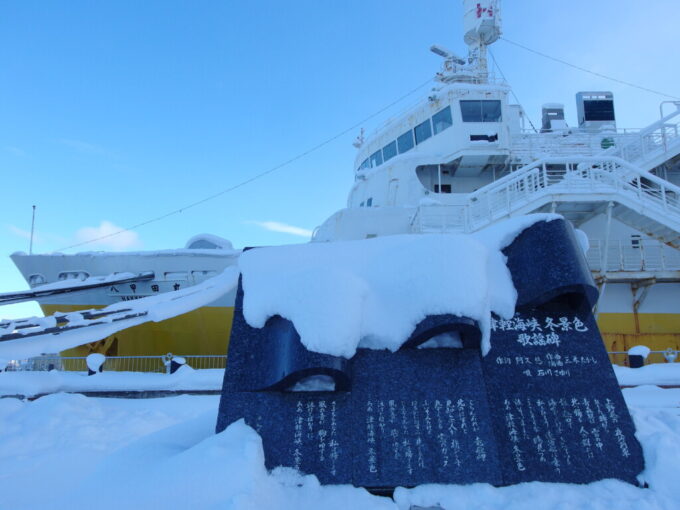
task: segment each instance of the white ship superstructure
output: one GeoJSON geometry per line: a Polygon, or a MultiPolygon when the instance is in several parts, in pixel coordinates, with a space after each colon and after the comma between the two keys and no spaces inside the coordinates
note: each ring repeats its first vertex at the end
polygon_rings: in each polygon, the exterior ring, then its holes
{"type": "MultiPolygon", "coordinates": [[[[505,218],[536,212],[560,213],[589,237],[587,257],[602,293],[596,310],[608,350],[621,351],[640,343],[658,350],[680,346],[680,102],[661,105],[660,120],[639,131],[617,128],[614,97],[609,91],[589,91],[576,93],[577,123],[572,128],[566,122],[562,103],[543,105],[541,130],[526,130],[523,108],[509,100],[510,87],[492,77],[487,64],[487,47],[501,36],[499,1],[464,1],[465,39],[470,51],[464,59],[437,45],[431,49],[445,60],[436,85],[425,99],[369,137],[359,136],[354,170],[355,180],[346,205],[315,230],[312,242],[363,239],[388,235],[478,231],[505,218]]],[[[183,251],[141,254],[13,255],[13,259],[32,287],[62,279],[103,276],[117,272],[154,273],[154,278],[113,290],[106,288],[41,300],[45,312],[107,304],[199,283],[206,277],[236,262],[238,254],[210,238],[198,238],[183,251]]],[[[215,316],[199,318],[189,314],[160,337],[151,349],[141,336],[132,350],[123,347],[122,332],[117,351],[141,354],[140,349],[167,352],[168,347],[157,347],[173,335],[191,351],[191,338],[198,337],[192,321],[201,320],[201,327],[224,331],[226,321],[230,324],[234,296],[215,304],[215,316]]],[[[209,353],[225,353],[226,332],[210,343],[209,353]]]]}

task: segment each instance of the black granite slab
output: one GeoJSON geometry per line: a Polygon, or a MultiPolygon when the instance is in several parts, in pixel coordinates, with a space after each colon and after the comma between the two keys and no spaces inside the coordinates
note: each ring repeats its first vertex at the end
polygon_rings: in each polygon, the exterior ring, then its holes
{"type": "Polygon", "coordinates": [[[242,418],[262,435],[267,468],[286,465],[317,476],[322,483],[347,483],[376,489],[429,483],[487,483],[505,485],[534,480],[579,483],[614,477],[633,483],[644,467],[641,448],[634,436],[634,429],[590,309],[598,294],[570,225],[560,220],[537,223],[522,234],[505,251],[518,295],[517,313],[512,320],[492,319],[491,351],[482,358],[479,347],[480,333],[475,320],[448,315],[430,316],[420,323],[398,353],[360,349],[351,360],[307,352],[291,322],[274,316],[263,329],[251,328],[242,314],[243,290],[239,287],[218,420],[217,431],[242,418]],[[311,375],[326,375],[335,381],[335,391],[289,392],[295,383],[311,375]],[[454,332],[461,338],[462,348],[418,349],[430,337],[445,332],[454,332]]]}

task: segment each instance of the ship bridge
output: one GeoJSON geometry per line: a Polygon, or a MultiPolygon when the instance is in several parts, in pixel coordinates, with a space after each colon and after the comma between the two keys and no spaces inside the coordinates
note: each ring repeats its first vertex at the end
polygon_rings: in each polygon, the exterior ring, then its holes
{"type": "Polygon", "coordinates": [[[513,145],[512,154],[516,160],[531,160],[525,164],[516,163],[516,168],[504,177],[468,195],[464,205],[449,206],[447,211],[437,213],[435,221],[427,215],[433,207],[421,206],[414,227],[415,231],[455,231],[474,232],[505,218],[535,212],[553,212],[561,214],[578,226],[594,216],[605,212],[644,234],[675,248],[680,247],[680,142],[680,102],[676,111],[636,133],[581,133],[564,137],[555,133],[537,133],[530,137],[524,135],[513,145]]]}

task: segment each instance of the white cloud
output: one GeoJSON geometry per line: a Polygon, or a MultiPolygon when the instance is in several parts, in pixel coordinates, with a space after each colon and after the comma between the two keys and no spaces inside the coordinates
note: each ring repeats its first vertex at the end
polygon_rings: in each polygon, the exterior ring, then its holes
{"type": "Polygon", "coordinates": [[[99,145],[80,140],[74,139],[61,139],[56,140],[63,145],[68,147],[76,151],[89,154],[95,154],[107,156],[111,155],[109,150],[99,145]]]}
{"type": "MultiPolygon", "coordinates": [[[[30,231],[25,230],[10,224],[11,225],[7,225],[8,230],[17,236],[26,239],[30,239],[31,236],[30,231]]],[[[34,233],[34,241],[37,241],[37,237],[34,233]]]]}
{"type": "Polygon", "coordinates": [[[312,231],[304,228],[294,226],[279,222],[273,221],[251,221],[250,223],[255,224],[267,230],[277,232],[285,233],[301,237],[311,238],[312,234],[312,231]]]}
{"type": "Polygon", "coordinates": [[[3,147],[4,150],[13,154],[16,156],[25,156],[26,152],[22,149],[18,147],[12,146],[7,146],[3,147]]]}
{"type": "Polygon", "coordinates": [[[115,251],[124,250],[141,246],[141,242],[136,232],[125,229],[116,225],[109,221],[102,221],[98,227],[83,227],[76,232],[76,241],[80,243],[89,241],[88,246],[107,249],[115,251]]]}
{"type": "MultiPolygon", "coordinates": [[[[62,245],[69,242],[70,240],[61,236],[54,234],[36,231],[35,229],[33,237],[34,248],[37,245],[41,245],[44,250],[45,245],[62,245]]],[[[18,237],[26,240],[30,240],[31,234],[29,230],[26,230],[11,224],[6,225],[8,231],[18,237]]]]}

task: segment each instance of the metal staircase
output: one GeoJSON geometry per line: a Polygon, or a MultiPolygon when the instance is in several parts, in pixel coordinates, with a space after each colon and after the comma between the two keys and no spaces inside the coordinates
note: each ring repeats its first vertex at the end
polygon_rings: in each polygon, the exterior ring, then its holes
{"type": "Polygon", "coordinates": [[[443,231],[472,232],[479,230],[504,218],[536,212],[557,212],[577,224],[602,211],[610,202],[614,206],[613,215],[638,230],[674,246],[680,246],[680,188],[620,158],[608,157],[546,158],[532,163],[469,195],[466,204],[453,206],[424,206],[419,209],[418,220],[415,224],[421,232],[443,231]]]}

